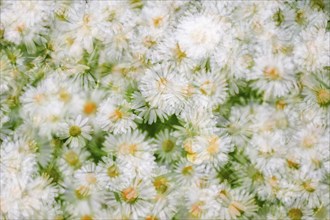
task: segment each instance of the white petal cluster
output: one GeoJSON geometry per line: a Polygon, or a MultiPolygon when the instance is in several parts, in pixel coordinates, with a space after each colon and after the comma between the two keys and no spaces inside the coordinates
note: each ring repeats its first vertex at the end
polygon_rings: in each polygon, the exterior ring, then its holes
{"type": "Polygon", "coordinates": [[[279,1],[146,1],[142,0],[102,1],[86,0],[68,1],[2,0],[0,6],[1,14],[0,31],[0,219],[80,220],[115,219],[174,220],[185,219],[284,219],[293,220],[316,219],[330,219],[330,132],[329,121],[330,99],[330,63],[329,0],[279,1]]]}

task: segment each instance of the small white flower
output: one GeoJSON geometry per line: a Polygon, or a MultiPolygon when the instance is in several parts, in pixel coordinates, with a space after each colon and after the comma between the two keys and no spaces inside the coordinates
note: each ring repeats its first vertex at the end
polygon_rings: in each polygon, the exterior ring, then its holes
{"type": "Polygon", "coordinates": [[[190,15],[184,18],[182,22],[178,26],[178,31],[176,35],[176,38],[182,48],[187,54],[187,56],[197,59],[204,58],[210,55],[216,47],[220,41],[224,30],[222,29],[221,22],[215,17],[204,14],[200,14],[198,15],[190,15]]]}
{"type": "Polygon", "coordinates": [[[86,143],[86,140],[91,140],[92,136],[90,135],[91,131],[91,126],[87,125],[88,119],[88,118],[83,119],[80,115],[74,120],[69,120],[61,125],[59,129],[59,137],[62,139],[66,139],[65,143],[63,144],[70,146],[74,148],[80,147],[84,147],[86,143]]]}

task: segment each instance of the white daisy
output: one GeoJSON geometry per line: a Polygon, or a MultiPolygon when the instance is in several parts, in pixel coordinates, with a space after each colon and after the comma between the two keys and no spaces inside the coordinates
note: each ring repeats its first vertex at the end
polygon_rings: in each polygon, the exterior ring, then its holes
{"type": "Polygon", "coordinates": [[[97,125],[101,127],[105,131],[110,131],[116,134],[126,133],[132,129],[135,129],[137,126],[134,120],[139,118],[132,111],[130,108],[130,104],[125,100],[121,101],[114,99],[108,98],[100,104],[99,110],[96,117],[96,121],[97,125]]]}
{"type": "Polygon", "coordinates": [[[90,135],[91,131],[91,126],[88,125],[88,118],[83,119],[80,115],[74,120],[69,120],[61,125],[58,132],[59,137],[66,140],[64,144],[70,146],[74,148],[80,147],[84,147],[86,143],[86,140],[91,140],[92,136],[90,135]]]}
{"type": "Polygon", "coordinates": [[[210,55],[214,50],[220,41],[224,31],[218,18],[216,17],[205,14],[198,14],[196,15],[189,15],[185,17],[180,23],[177,29],[176,38],[182,49],[186,52],[187,56],[191,57],[195,59],[200,59],[210,55]]]}

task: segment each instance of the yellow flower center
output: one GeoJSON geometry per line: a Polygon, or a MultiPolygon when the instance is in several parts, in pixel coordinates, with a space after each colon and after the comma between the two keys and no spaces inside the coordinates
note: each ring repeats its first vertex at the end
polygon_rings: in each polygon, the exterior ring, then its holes
{"type": "Polygon", "coordinates": [[[122,144],[119,148],[119,153],[127,155],[129,154],[133,155],[137,152],[138,148],[137,144],[129,144],[126,143],[122,144]]]}
{"type": "Polygon", "coordinates": [[[121,193],[123,200],[128,203],[133,203],[137,200],[138,196],[137,190],[132,187],[127,187],[129,188],[124,189],[121,193]]]}
{"type": "Polygon", "coordinates": [[[163,91],[165,89],[168,82],[168,80],[166,78],[162,77],[161,76],[157,82],[157,86],[158,90],[163,91]]]}
{"type": "Polygon", "coordinates": [[[86,181],[90,184],[95,184],[97,181],[97,179],[94,173],[87,173],[85,177],[86,181]]]}
{"type": "Polygon", "coordinates": [[[315,136],[313,135],[309,135],[305,137],[304,137],[302,142],[302,146],[305,148],[311,148],[315,145],[317,141],[315,136]]]}
{"type": "Polygon", "coordinates": [[[86,115],[90,115],[95,113],[97,109],[97,107],[96,103],[91,101],[87,101],[84,106],[83,111],[86,115]]]}
{"type": "Polygon", "coordinates": [[[117,121],[123,118],[124,115],[122,111],[118,108],[117,109],[116,108],[112,114],[111,114],[109,118],[114,121],[117,121]]]}
{"type": "Polygon", "coordinates": [[[54,217],[54,220],[64,220],[64,217],[60,215],[58,215],[54,217]]]}
{"type": "Polygon", "coordinates": [[[300,10],[296,12],[296,15],[295,20],[298,24],[302,25],[305,21],[305,18],[304,11],[300,10]]]}
{"type": "Polygon", "coordinates": [[[70,136],[75,137],[79,136],[81,133],[81,128],[78,126],[74,125],[69,128],[69,132],[70,136]]]}
{"type": "Polygon", "coordinates": [[[71,166],[76,166],[80,163],[79,158],[79,156],[73,151],[69,151],[65,154],[64,158],[67,163],[71,166]]]}
{"type": "Polygon", "coordinates": [[[40,105],[41,104],[43,103],[41,102],[44,102],[46,98],[44,94],[38,94],[34,96],[34,100],[36,103],[40,105]]]}
{"type": "Polygon", "coordinates": [[[330,102],[330,91],[328,89],[322,88],[316,91],[316,95],[317,101],[319,105],[328,105],[330,102]]]}
{"type": "Polygon", "coordinates": [[[150,215],[149,215],[144,219],[147,220],[159,220],[156,216],[150,215]]]}
{"type": "Polygon", "coordinates": [[[182,174],[186,176],[191,175],[192,175],[193,171],[193,167],[191,166],[187,166],[182,169],[182,174]]]}
{"type": "Polygon", "coordinates": [[[87,14],[83,16],[83,21],[84,25],[87,25],[90,21],[90,15],[87,14]]]}
{"type": "Polygon", "coordinates": [[[70,92],[69,94],[66,90],[62,89],[61,91],[60,89],[59,95],[59,99],[64,102],[66,103],[67,102],[71,99],[70,92]]]}
{"type": "Polygon", "coordinates": [[[156,177],[153,183],[153,184],[155,188],[158,193],[163,194],[165,191],[166,193],[166,191],[168,187],[168,180],[164,177],[163,177],[159,176],[161,177],[156,177]]]}
{"type": "Polygon", "coordinates": [[[311,185],[311,181],[305,181],[307,182],[303,182],[302,185],[302,186],[306,191],[311,193],[315,191],[315,188],[311,185]]]}
{"type": "Polygon", "coordinates": [[[153,18],[153,24],[155,28],[157,28],[161,25],[163,21],[163,17],[161,16],[157,16],[159,17],[153,18]]]}
{"type": "Polygon", "coordinates": [[[163,151],[167,153],[172,151],[175,146],[174,142],[172,140],[168,139],[166,140],[164,140],[162,144],[162,147],[163,151]]]}
{"type": "Polygon", "coordinates": [[[113,165],[107,168],[107,175],[111,178],[113,178],[119,176],[119,171],[117,166],[115,165],[113,165]]]}
{"type": "Polygon", "coordinates": [[[22,24],[17,25],[16,28],[17,32],[22,33],[23,33],[23,32],[26,28],[25,24],[22,23],[22,24]]]}
{"type": "Polygon", "coordinates": [[[202,211],[203,211],[202,207],[205,203],[203,201],[199,201],[195,203],[191,206],[190,212],[193,217],[201,217],[202,211]]]}
{"type": "Polygon", "coordinates": [[[219,138],[216,136],[214,136],[209,139],[209,144],[207,150],[208,153],[212,155],[214,155],[219,152],[219,138]]]}
{"type": "Polygon", "coordinates": [[[212,96],[215,92],[216,91],[216,87],[214,83],[209,80],[207,80],[201,84],[200,88],[200,92],[204,95],[208,96],[212,96]]]}
{"type": "Polygon", "coordinates": [[[92,216],[88,215],[83,215],[81,218],[81,220],[93,220],[92,216]]]}
{"type": "Polygon", "coordinates": [[[270,79],[271,80],[276,80],[281,79],[281,77],[279,71],[276,67],[272,67],[268,66],[264,68],[264,72],[263,72],[265,77],[270,79]]]}
{"type": "Polygon", "coordinates": [[[183,59],[187,57],[186,53],[182,50],[181,49],[178,43],[177,43],[175,48],[174,49],[174,53],[176,58],[179,62],[183,60],[183,59]]]}
{"type": "Polygon", "coordinates": [[[277,180],[276,176],[272,176],[269,180],[269,183],[271,187],[276,188],[277,188],[278,184],[278,178],[277,180]]]}
{"type": "Polygon", "coordinates": [[[89,196],[89,188],[86,186],[79,186],[76,190],[75,188],[75,193],[76,197],[80,200],[87,199],[89,196]]]}
{"type": "Polygon", "coordinates": [[[297,208],[292,208],[294,209],[290,209],[288,213],[288,217],[289,216],[291,220],[301,220],[303,215],[302,211],[301,210],[297,208]]]}
{"type": "Polygon", "coordinates": [[[276,103],[276,107],[278,110],[282,110],[286,107],[287,103],[283,100],[278,100],[276,103]]]}
{"type": "Polygon", "coordinates": [[[289,168],[298,169],[299,169],[300,165],[300,164],[294,161],[287,159],[287,163],[289,168]]]}
{"type": "Polygon", "coordinates": [[[150,36],[146,36],[144,39],[143,43],[145,47],[150,48],[156,45],[158,43],[150,36]]]}
{"type": "Polygon", "coordinates": [[[66,43],[70,46],[72,46],[73,45],[75,40],[74,39],[74,38],[69,37],[67,38],[66,39],[66,43]]]}

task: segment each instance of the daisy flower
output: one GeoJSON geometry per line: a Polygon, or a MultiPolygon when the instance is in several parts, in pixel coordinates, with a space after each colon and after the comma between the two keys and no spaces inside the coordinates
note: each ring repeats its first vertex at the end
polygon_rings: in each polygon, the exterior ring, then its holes
{"type": "Polygon", "coordinates": [[[116,191],[120,185],[124,186],[128,186],[133,175],[131,170],[127,169],[127,168],[125,164],[119,163],[110,158],[106,157],[102,160],[103,162],[98,164],[98,168],[96,168],[102,171],[98,173],[97,172],[97,177],[104,185],[106,187],[113,191],[116,191]]]}
{"type": "Polygon", "coordinates": [[[225,77],[220,72],[212,71],[212,73],[207,73],[203,72],[199,74],[197,74],[195,80],[194,80],[198,89],[198,93],[196,102],[201,103],[205,102],[205,105],[213,107],[219,104],[223,104],[227,96],[227,85],[225,77]]]}
{"type": "Polygon", "coordinates": [[[128,187],[121,187],[119,191],[115,192],[110,192],[107,199],[107,204],[110,206],[117,204],[117,198],[121,202],[119,207],[123,212],[128,214],[134,219],[144,217],[148,213],[151,208],[152,204],[151,202],[155,195],[155,191],[151,184],[140,179],[134,179],[128,187]]]}
{"type": "Polygon", "coordinates": [[[252,196],[243,190],[236,189],[236,190],[227,191],[221,190],[218,195],[219,195],[220,209],[220,218],[223,219],[228,219],[247,218],[252,217],[256,214],[255,212],[257,211],[257,207],[254,200],[252,196]]]}
{"type": "Polygon", "coordinates": [[[83,164],[87,159],[90,155],[86,150],[78,148],[69,148],[67,145],[63,150],[61,155],[62,156],[58,158],[58,166],[60,171],[63,175],[63,177],[68,177],[68,178],[73,174],[75,170],[80,169],[83,164]]]}
{"type": "Polygon", "coordinates": [[[179,24],[177,30],[176,37],[177,41],[182,49],[186,52],[187,56],[191,57],[195,59],[200,59],[210,55],[214,50],[220,41],[224,31],[220,21],[217,17],[209,15],[202,13],[204,14],[191,15],[187,15],[179,24]]]}
{"type": "Polygon", "coordinates": [[[157,120],[158,119],[162,122],[163,122],[168,119],[168,117],[167,113],[163,110],[157,107],[151,107],[142,95],[142,94],[138,92],[134,92],[133,97],[132,108],[136,110],[139,114],[137,115],[145,120],[143,121],[149,124],[155,123],[157,120]]]}
{"type": "Polygon", "coordinates": [[[158,158],[165,163],[168,164],[177,160],[180,156],[180,152],[179,148],[176,143],[176,139],[173,135],[173,132],[172,132],[167,129],[164,130],[159,132],[156,136],[156,140],[155,144],[157,148],[156,149],[155,153],[156,153],[158,158]]]}
{"type": "Polygon", "coordinates": [[[126,169],[130,170],[134,173],[139,177],[144,178],[148,178],[151,174],[155,166],[155,159],[153,153],[155,149],[154,145],[148,140],[144,134],[137,130],[137,131],[130,132],[119,136],[113,135],[109,135],[106,139],[104,144],[106,153],[107,151],[110,156],[116,156],[116,161],[120,164],[125,164],[126,169]]]}
{"type": "Polygon", "coordinates": [[[182,89],[186,81],[184,77],[177,73],[174,69],[169,66],[161,65],[157,65],[152,69],[148,69],[144,76],[141,78],[139,88],[142,94],[151,107],[157,107],[159,108],[168,114],[172,114],[180,111],[183,105],[184,101],[184,95],[182,89]]]}
{"type": "Polygon", "coordinates": [[[91,132],[91,127],[87,124],[88,122],[88,118],[83,119],[80,115],[74,120],[69,120],[61,125],[58,132],[59,137],[66,140],[64,144],[73,147],[73,148],[84,147],[86,143],[86,140],[91,140],[92,138],[90,134],[91,132]]]}
{"type": "Polygon", "coordinates": [[[110,131],[116,134],[120,134],[125,133],[131,130],[136,128],[137,126],[134,120],[139,118],[132,111],[130,108],[130,104],[125,100],[121,101],[114,99],[108,98],[100,104],[99,110],[96,117],[96,121],[97,125],[101,127],[105,131],[110,131]]]}

